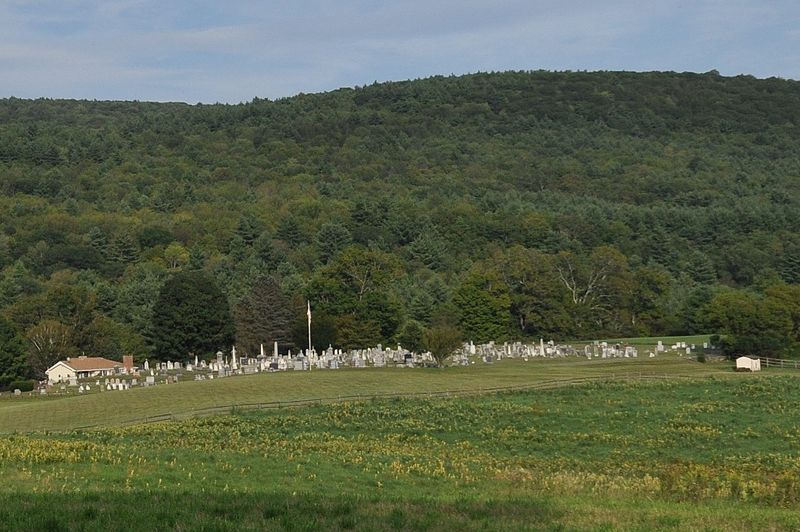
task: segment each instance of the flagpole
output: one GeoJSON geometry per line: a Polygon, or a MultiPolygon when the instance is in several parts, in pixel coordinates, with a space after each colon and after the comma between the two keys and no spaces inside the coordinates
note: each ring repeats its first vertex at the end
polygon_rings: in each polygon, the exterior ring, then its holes
{"type": "Polygon", "coordinates": [[[311,358],[310,360],[312,348],[311,331],[311,316],[310,301],[308,301],[307,305],[308,337],[308,348],[309,370],[311,367],[311,358]]]}

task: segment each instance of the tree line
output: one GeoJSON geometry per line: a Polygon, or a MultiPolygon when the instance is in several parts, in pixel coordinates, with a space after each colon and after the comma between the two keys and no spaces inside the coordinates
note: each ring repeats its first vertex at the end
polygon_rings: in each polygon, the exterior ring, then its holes
{"type": "Polygon", "coordinates": [[[800,85],[793,81],[707,74],[505,72],[388,83],[270,101],[260,98],[239,106],[0,99],[0,313],[2,317],[0,379],[37,376],[51,359],[80,353],[117,358],[126,353],[155,358],[188,356],[187,343],[169,343],[165,331],[218,310],[226,323],[195,348],[204,357],[234,341],[248,351],[277,340],[284,350],[304,346],[305,301],[312,301],[319,346],[356,347],[393,342],[419,348],[431,327],[452,327],[474,341],[543,337],[565,339],[716,332],[727,334],[729,351],[793,356],[798,338],[793,306],[800,277],[800,213],[798,199],[800,85]],[[202,286],[195,307],[181,307],[181,298],[202,286]],[[169,295],[188,276],[202,276],[169,295]]]}

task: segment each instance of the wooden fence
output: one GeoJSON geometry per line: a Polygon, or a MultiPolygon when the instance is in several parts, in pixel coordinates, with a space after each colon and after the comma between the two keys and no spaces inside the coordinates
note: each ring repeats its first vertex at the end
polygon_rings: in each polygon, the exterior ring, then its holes
{"type": "MultiPolygon", "coordinates": [[[[230,404],[180,412],[170,412],[125,420],[114,424],[116,426],[134,425],[177,420],[258,410],[278,409],[362,401],[393,399],[410,399],[417,398],[426,399],[439,397],[450,398],[533,390],[545,390],[592,383],[638,380],[657,380],[698,378],[698,375],[668,374],[656,374],[634,373],[635,374],[610,375],[569,379],[556,379],[526,384],[499,387],[421,392],[406,392],[364,395],[341,395],[334,397],[328,397],[266,402],[230,404]]],[[[72,428],[68,430],[84,430],[104,427],[103,423],[72,428]]]]}
{"type": "Polygon", "coordinates": [[[762,368],[779,368],[796,369],[800,369],[800,360],[794,360],[780,359],[765,357],[757,357],[761,362],[762,368]]]}

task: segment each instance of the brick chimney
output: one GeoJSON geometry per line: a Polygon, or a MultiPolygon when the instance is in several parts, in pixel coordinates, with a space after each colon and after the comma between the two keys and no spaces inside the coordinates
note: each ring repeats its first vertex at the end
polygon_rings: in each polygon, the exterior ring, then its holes
{"type": "Polygon", "coordinates": [[[133,371],[133,356],[131,355],[123,355],[123,366],[125,373],[132,373],[133,371]]]}

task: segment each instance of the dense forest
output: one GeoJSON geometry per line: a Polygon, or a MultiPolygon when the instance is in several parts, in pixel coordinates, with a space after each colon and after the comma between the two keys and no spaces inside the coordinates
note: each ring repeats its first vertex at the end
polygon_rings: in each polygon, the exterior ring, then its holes
{"type": "Polygon", "coordinates": [[[800,82],[723,76],[707,74],[598,72],[594,73],[507,72],[385,83],[276,100],[258,99],[239,105],[3,99],[0,108],[0,379],[39,374],[55,358],[83,353],[118,359],[125,353],[154,358],[187,356],[188,344],[170,340],[196,309],[223,323],[194,348],[207,356],[233,338],[246,352],[278,340],[284,349],[304,344],[306,299],[314,309],[315,344],[354,347],[396,342],[418,349],[425,330],[440,323],[459,328],[464,338],[479,341],[533,338],[566,339],[717,332],[727,335],[729,350],[792,356],[800,331],[800,82]]]}

